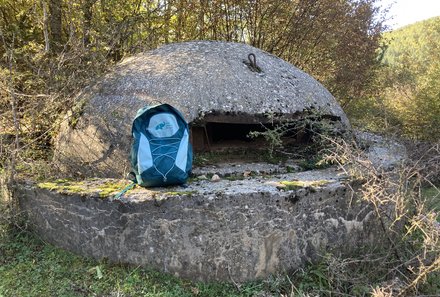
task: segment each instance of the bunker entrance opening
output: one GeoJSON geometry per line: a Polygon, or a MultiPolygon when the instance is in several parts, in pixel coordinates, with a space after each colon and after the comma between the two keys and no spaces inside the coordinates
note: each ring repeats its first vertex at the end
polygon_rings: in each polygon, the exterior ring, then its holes
{"type": "Polygon", "coordinates": [[[219,151],[233,149],[239,149],[244,148],[248,149],[263,150],[267,148],[267,140],[261,133],[255,137],[251,137],[252,132],[262,132],[273,131],[282,125],[289,128],[282,135],[283,143],[290,145],[310,143],[312,137],[308,130],[293,123],[287,126],[281,122],[268,122],[267,118],[261,119],[257,118],[239,117],[232,117],[228,116],[226,121],[224,116],[220,117],[209,117],[191,125],[191,135],[193,148],[196,152],[205,151],[219,151]]]}

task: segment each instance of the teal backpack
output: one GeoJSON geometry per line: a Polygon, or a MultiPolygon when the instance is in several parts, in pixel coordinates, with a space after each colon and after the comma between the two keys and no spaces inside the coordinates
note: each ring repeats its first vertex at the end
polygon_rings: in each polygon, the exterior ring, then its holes
{"type": "Polygon", "coordinates": [[[132,128],[133,142],[131,154],[131,158],[132,172],[135,177],[134,182],[144,187],[150,187],[185,184],[191,171],[193,158],[192,147],[189,140],[189,131],[187,122],[183,118],[182,114],[170,105],[166,104],[159,104],[161,105],[149,106],[139,110],[133,122],[132,128]]]}

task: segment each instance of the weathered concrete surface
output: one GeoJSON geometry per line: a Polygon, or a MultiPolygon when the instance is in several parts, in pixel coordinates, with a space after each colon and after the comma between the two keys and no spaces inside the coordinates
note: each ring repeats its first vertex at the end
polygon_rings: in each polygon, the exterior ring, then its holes
{"type": "Polygon", "coordinates": [[[191,173],[196,176],[217,174],[223,177],[244,177],[252,175],[269,175],[300,171],[302,171],[301,167],[291,161],[292,162],[286,162],[286,164],[272,164],[260,162],[258,163],[239,163],[235,162],[221,163],[213,165],[209,165],[194,167],[191,173]]]}
{"type": "Polygon", "coordinates": [[[342,179],[334,169],[280,175],[269,178],[256,178],[232,181],[222,180],[216,183],[201,181],[191,183],[188,188],[178,188],[137,189],[126,194],[123,201],[104,199],[88,194],[62,194],[32,185],[22,186],[19,190],[20,205],[27,213],[34,230],[47,241],[82,255],[100,259],[105,258],[111,261],[146,265],[185,278],[196,280],[223,280],[240,282],[298,268],[328,251],[344,254],[354,250],[359,246],[379,240],[380,228],[372,210],[354,197],[342,179]],[[290,190],[277,187],[281,181],[301,180],[306,185],[314,181],[321,181],[321,186],[305,186],[290,190]]]}
{"type": "Polygon", "coordinates": [[[347,118],[333,96],[318,82],[307,74],[279,58],[246,44],[208,41],[174,43],[126,59],[116,66],[114,70],[93,86],[84,90],[76,99],[78,105],[75,113],[69,115],[63,123],[56,144],[55,160],[68,175],[114,177],[123,177],[129,169],[128,156],[130,150],[131,124],[137,110],[149,104],[168,103],[174,106],[182,112],[189,123],[213,114],[249,116],[257,123],[268,114],[283,115],[287,117],[300,116],[304,111],[316,110],[321,114],[339,120],[341,129],[346,129],[349,125],[347,118]],[[262,69],[261,73],[253,72],[246,63],[249,53],[255,53],[257,65],[262,69]]]}
{"type": "Polygon", "coordinates": [[[361,131],[355,131],[353,133],[358,144],[365,152],[368,159],[372,163],[374,167],[378,169],[387,171],[400,166],[408,159],[406,149],[404,145],[390,138],[383,137],[379,135],[372,133],[361,131]]]}

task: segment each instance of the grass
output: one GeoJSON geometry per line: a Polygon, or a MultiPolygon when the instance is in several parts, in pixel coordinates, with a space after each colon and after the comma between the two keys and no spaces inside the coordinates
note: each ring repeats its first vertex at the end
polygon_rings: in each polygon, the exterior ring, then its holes
{"type": "Polygon", "coordinates": [[[428,187],[422,188],[422,195],[426,200],[427,204],[427,208],[436,212],[440,212],[440,186],[438,187],[428,187]]]}
{"type": "Polygon", "coordinates": [[[0,224],[0,251],[0,297],[13,296],[22,297],[57,296],[75,297],[82,296],[103,296],[184,297],[216,297],[287,296],[333,296],[331,292],[336,289],[336,281],[339,292],[344,291],[350,293],[363,291],[358,296],[366,296],[371,286],[367,284],[353,284],[336,279],[335,275],[331,271],[335,265],[326,258],[321,262],[309,266],[292,274],[284,274],[238,285],[226,282],[216,282],[204,283],[185,280],[144,267],[112,264],[105,261],[99,261],[83,258],[43,242],[29,232],[0,224]],[[313,291],[312,295],[306,294],[313,291]],[[342,285],[348,287],[342,289],[342,285]]]}
{"type": "Polygon", "coordinates": [[[29,232],[14,230],[4,230],[0,236],[0,296],[73,296],[180,296],[256,296],[264,287],[264,282],[253,282],[242,285],[238,290],[234,285],[227,283],[197,283],[184,280],[146,268],[126,265],[117,265],[80,257],[51,245],[43,243],[29,232]]]}
{"type": "MultiPolygon", "coordinates": [[[[226,282],[216,282],[204,283],[185,280],[144,267],[112,264],[105,261],[99,261],[83,258],[43,242],[29,232],[8,226],[0,225],[0,297],[14,296],[21,297],[58,296],[69,297],[88,296],[175,297],[222,297],[281,296],[292,297],[297,296],[343,296],[347,294],[357,296],[369,296],[372,286],[368,281],[367,275],[376,263],[368,261],[354,261],[352,267],[344,265],[341,274],[335,274],[342,262],[337,262],[330,254],[324,257],[322,261],[308,266],[301,270],[239,285],[226,282]],[[352,272],[354,278],[348,278],[352,272]],[[332,292],[340,292],[335,295],[332,292]]],[[[432,277],[426,285],[427,291],[435,292],[438,281],[432,277]]]]}

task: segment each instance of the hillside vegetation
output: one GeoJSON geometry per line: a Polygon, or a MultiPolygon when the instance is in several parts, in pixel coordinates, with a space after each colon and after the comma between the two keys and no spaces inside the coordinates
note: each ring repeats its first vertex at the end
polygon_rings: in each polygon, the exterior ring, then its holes
{"type": "Polygon", "coordinates": [[[440,139],[440,86],[439,82],[440,76],[440,17],[436,17],[401,28],[384,34],[383,39],[384,44],[380,50],[381,66],[377,71],[374,95],[358,101],[358,110],[354,113],[355,121],[360,119],[361,123],[374,130],[392,132],[413,139],[434,141],[440,139]]]}

